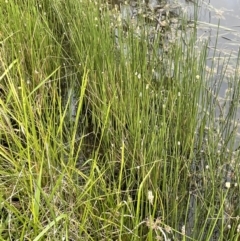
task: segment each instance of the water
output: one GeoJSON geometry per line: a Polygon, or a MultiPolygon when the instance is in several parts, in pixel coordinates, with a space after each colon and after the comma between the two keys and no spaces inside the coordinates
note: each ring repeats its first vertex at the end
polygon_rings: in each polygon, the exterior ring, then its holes
{"type": "MultiPolygon", "coordinates": [[[[221,47],[223,52],[231,50],[237,51],[240,46],[240,2],[239,0],[202,0],[198,2],[199,10],[199,14],[198,18],[200,25],[203,29],[203,31],[205,26],[205,36],[211,36],[212,39],[215,40],[218,24],[220,25],[218,37],[218,46],[221,47]]],[[[193,13],[193,4],[191,3],[186,4],[186,1],[180,0],[185,9],[189,13],[193,13]]]]}
{"type": "MultiPolygon", "coordinates": [[[[235,66],[237,58],[240,45],[240,0],[199,0],[197,6],[198,4],[198,38],[204,40],[209,40],[209,47],[213,51],[217,40],[216,50],[217,54],[222,54],[220,55],[226,57],[231,56],[230,61],[231,66],[235,66]]],[[[188,3],[184,0],[179,0],[182,7],[188,16],[189,18],[193,18],[194,7],[194,3],[188,3]]],[[[230,66],[228,72],[229,75],[233,73],[233,71],[230,66]]]]}
{"type": "MultiPolygon", "coordinates": [[[[199,19],[200,24],[199,27],[199,37],[205,38],[209,38],[210,57],[213,53],[215,48],[214,47],[216,44],[216,54],[221,56],[222,60],[219,62],[221,63],[229,58],[229,62],[226,68],[226,78],[223,79],[223,81],[218,98],[220,104],[226,102],[224,101],[228,98],[227,93],[229,90],[229,80],[232,75],[236,73],[235,71],[240,72],[240,69],[236,69],[239,48],[240,48],[240,0],[210,0],[208,1],[202,1],[201,3],[199,19]]],[[[236,125],[238,125],[238,136],[240,133],[239,121],[240,117],[240,111],[238,110],[236,118],[236,125]]],[[[238,137],[235,144],[236,149],[239,145],[239,137],[238,137]]],[[[216,78],[221,78],[221,73],[216,73],[216,78]]]]}

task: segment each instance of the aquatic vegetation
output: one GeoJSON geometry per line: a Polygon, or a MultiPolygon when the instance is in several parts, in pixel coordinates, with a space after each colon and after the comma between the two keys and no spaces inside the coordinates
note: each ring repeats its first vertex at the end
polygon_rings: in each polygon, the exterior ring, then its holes
{"type": "MultiPolygon", "coordinates": [[[[200,42],[197,38],[197,24],[190,25],[187,19],[180,11],[174,16],[169,17],[172,7],[164,5],[154,8],[138,3],[136,17],[123,14],[121,7],[98,1],[41,1],[31,0],[19,2],[12,0],[0,0],[0,19],[3,26],[0,31],[0,136],[0,204],[0,239],[5,240],[199,240],[222,240],[239,238],[239,132],[237,114],[239,102],[239,63],[234,67],[235,73],[228,71],[230,58],[221,59],[216,50],[209,61],[208,42],[200,42]],[[227,86],[224,98],[219,94],[223,83],[227,86]]],[[[124,11],[134,13],[134,7],[127,2],[122,4],[124,11]]]]}

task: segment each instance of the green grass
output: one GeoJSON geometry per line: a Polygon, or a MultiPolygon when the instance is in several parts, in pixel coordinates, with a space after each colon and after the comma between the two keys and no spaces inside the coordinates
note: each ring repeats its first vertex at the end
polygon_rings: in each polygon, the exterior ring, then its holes
{"type": "MultiPolygon", "coordinates": [[[[162,240],[213,240],[214,233],[218,240],[237,240],[239,236],[238,225],[239,205],[239,172],[237,144],[237,115],[240,93],[238,72],[227,78],[225,74],[229,58],[221,65],[215,53],[210,71],[206,71],[207,53],[207,42],[197,47],[196,28],[181,33],[184,43],[179,38],[171,44],[164,42],[164,34],[158,32],[153,42],[149,42],[150,29],[142,27],[138,35],[134,23],[128,22],[128,29],[122,28],[118,11],[108,5],[90,1],[41,1],[30,0],[21,2],[0,0],[0,91],[0,240],[162,240]],[[219,99],[220,85],[227,79],[229,88],[227,93],[228,101],[219,99]],[[218,79],[214,71],[214,66],[218,66],[218,79]],[[158,51],[167,46],[168,51],[158,51]],[[231,188],[225,187],[230,181],[231,188]]],[[[138,26],[145,26],[144,18],[138,17],[138,26]]]]}

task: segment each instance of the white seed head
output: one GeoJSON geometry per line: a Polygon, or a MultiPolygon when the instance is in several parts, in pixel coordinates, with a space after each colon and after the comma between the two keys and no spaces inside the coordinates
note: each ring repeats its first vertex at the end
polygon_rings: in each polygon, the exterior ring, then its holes
{"type": "Polygon", "coordinates": [[[181,229],[182,236],[183,235],[185,235],[185,225],[183,225],[181,229]]]}
{"type": "Polygon", "coordinates": [[[231,184],[230,182],[226,182],[225,185],[226,188],[230,188],[231,184]]]}
{"type": "Polygon", "coordinates": [[[148,199],[151,205],[152,204],[153,206],[153,202],[154,198],[153,194],[151,190],[149,190],[148,193],[148,199]]]}

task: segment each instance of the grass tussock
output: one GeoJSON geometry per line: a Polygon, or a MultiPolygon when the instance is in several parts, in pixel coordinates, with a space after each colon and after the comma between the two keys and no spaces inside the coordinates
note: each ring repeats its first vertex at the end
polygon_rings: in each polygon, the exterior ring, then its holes
{"type": "Polygon", "coordinates": [[[238,134],[237,116],[239,96],[238,72],[227,78],[228,87],[225,98],[220,100],[219,96],[228,60],[222,65],[213,59],[212,66],[206,68],[207,56],[207,43],[199,45],[196,38],[196,28],[175,32],[174,41],[166,41],[164,33],[159,31],[151,38],[144,16],[139,16],[136,26],[130,18],[126,25],[117,7],[96,1],[29,1],[0,0],[0,96],[0,240],[182,240],[237,240],[239,231],[238,221],[239,209],[238,164],[239,152],[237,148],[238,134]],[[219,73],[213,72],[217,64],[219,73]]]}

